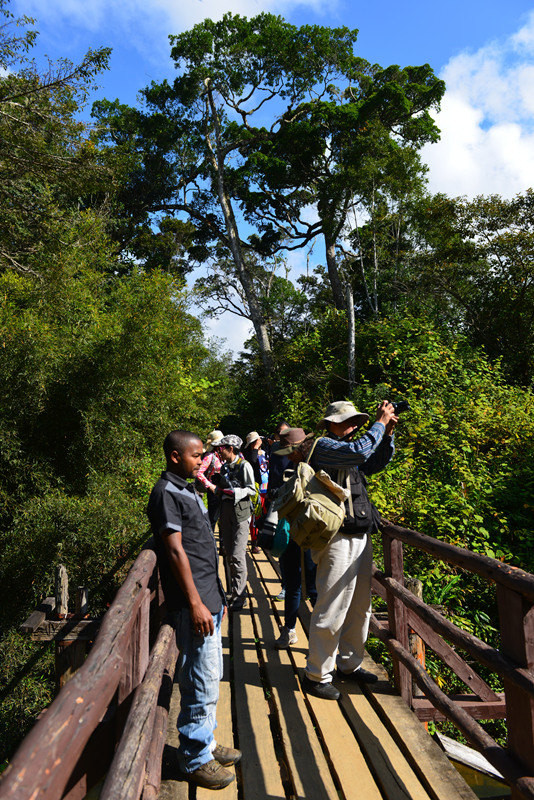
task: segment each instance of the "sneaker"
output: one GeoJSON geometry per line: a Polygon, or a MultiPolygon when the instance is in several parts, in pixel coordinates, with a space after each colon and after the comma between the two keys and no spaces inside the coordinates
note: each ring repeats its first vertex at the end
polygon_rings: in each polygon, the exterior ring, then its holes
{"type": "Polygon", "coordinates": [[[260,554],[261,552],[260,546],[254,545],[251,548],[251,552],[254,554],[260,554]]]}
{"type": "Polygon", "coordinates": [[[221,789],[225,787],[235,780],[235,775],[226,769],[216,760],[214,758],[191,772],[182,774],[191,783],[204,788],[216,790],[221,789]]]}
{"type": "Polygon", "coordinates": [[[297,634],[294,629],[290,629],[285,626],[282,626],[279,638],[275,641],[275,649],[287,649],[290,645],[295,644],[298,640],[297,634]]]}
{"type": "Polygon", "coordinates": [[[331,682],[327,683],[323,683],[311,681],[305,674],[302,680],[302,687],[306,692],[322,699],[334,700],[338,700],[340,696],[340,692],[334,686],[331,682]]]}
{"type": "Polygon", "coordinates": [[[285,598],[285,590],[283,587],[278,594],[274,598],[275,601],[283,601],[285,598]]]}
{"type": "Polygon", "coordinates": [[[337,667],[337,676],[341,679],[361,683],[365,683],[370,684],[378,681],[378,676],[371,672],[361,667],[350,673],[344,673],[337,667]]]}
{"type": "Polygon", "coordinates": [[[239,762],[242,756],[241,751],[236,749],[216,744],[216,745],[212,752],[213,759],[214,759],[224,767],[231,766],[239,762]]]}

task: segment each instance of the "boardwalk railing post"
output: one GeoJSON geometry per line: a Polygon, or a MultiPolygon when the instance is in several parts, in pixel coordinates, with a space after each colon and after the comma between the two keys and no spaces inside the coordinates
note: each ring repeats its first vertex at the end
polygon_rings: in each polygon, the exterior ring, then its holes
{"type": "MultiPolygon", "coordinates": [[[[393,635],[405,649],[409,650],[409,638],[406,606],[387,589],[388,621],[389,629],[393,635]]],[[[386,576],[391,577],[404,586],[403,545],[400,540],[391,537],[383,533],[384,569],[386,576]]],[[[408,669],[393,655],[394,676],[396,688],[405,702],[411,707],[413,698],[412,683],[412,676],[408,669]]]]}
{"type": "MultiPolygon", "coordinates": [[[[519,666],[534,671],[534,605],[520,594],[501,585],[497,585],[497,596],[500,620],[501,651],[515,661],[519,666]]],[[[506,701],[506,712],[508,736],[508,750],[527,767],[529,775],[534,775],[534,698],[519,687],[503,677],[506,701]]],[[[523,796],[514,788],[511,796],[515,800],[523,796]]]]}

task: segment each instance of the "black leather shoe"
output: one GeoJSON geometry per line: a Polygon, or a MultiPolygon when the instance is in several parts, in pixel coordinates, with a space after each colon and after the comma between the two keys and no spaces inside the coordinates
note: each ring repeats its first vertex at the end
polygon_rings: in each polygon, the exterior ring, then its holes
{"type": "Polygon", "coordinates": [[[370,684],[378,681],[378,677],[373,673],[361,667],[360,668],[350,673],[343,673],[338,667],[337,671],[337,675],[340,679],[360,683],[365,683],[370,684]]]}
{"type": "Polygon", "coordinates": [[[323,683],[311,681],[305,674],[302,680],[302,687],[306,692],[322,699],[334,700],[338,700],[340,696],[339,690],[335,688],[331,682],[327,683],[323,683]]]}

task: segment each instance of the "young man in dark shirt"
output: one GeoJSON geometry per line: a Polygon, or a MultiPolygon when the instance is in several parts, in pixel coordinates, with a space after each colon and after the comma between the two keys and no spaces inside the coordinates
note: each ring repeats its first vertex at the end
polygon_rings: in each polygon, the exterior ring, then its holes
{"type": "Polygon", "coordinates": [[[191,783],[210,789],[221,789],[235,779],[235,774],[224,768],[240,761],[241,751],[215,744],[214,734],[220,680],[222,676],[221,623],[226,611],[224,591],[218,577],[218,559],[215,542],[207,512],[193,485],[186,482],[187,478],[194,478],[200,466],[203,452],[202,442],[195,433],[176,429],[165,438],[166,469],[152,491],[147,511],[155,541],[166,605],[175,623],[179,657],[177,673],[181,702],[177,726],[180,740],[178,758],[181,771],[191,783]]]}

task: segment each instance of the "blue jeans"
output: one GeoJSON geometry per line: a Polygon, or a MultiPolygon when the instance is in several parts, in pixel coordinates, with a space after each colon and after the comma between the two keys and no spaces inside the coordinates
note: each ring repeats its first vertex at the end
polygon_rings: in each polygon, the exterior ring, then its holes
{"type": "Polygon", "coordinates": [[[223,664],[222,659],[221,628],[223,609],[213,617],[215,631],[213,635],[204,637],[196,634],[192,631],[189,609],[185,608],[175,612],[176,633],[179,655],[177,677],[181,698],[177,726],[179,734],[178,760],[182,771],[191,772],[212,759],[212,750],[214,746],[214,731],[216,727],[216,707],[219,696],[219,684],[222,677],[223,664]]]}
{"type": "MultiPolygon", "coordinates": [[[[291,538],[286,549],[279,559],[285,587],[285,595],[284,612],[285,626],[290,629],[294,629],[301,600],[301,547],[291,538]]],[[[304,554],[305,585],[313,607],[317,598],[317,592],[315,584],[316,565],[312,562],[310,551],[305,549],[304,554]]]]}

